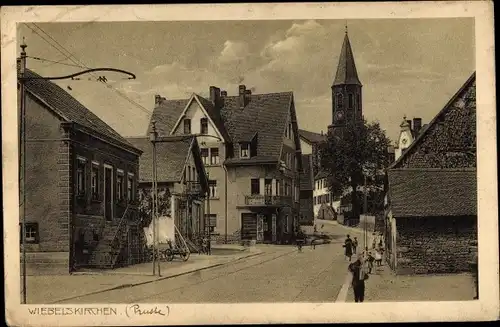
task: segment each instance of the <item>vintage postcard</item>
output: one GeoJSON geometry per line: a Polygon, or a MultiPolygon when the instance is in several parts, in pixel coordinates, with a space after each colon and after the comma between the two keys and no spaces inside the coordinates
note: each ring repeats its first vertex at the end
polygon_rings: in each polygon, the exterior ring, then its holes
{"type": "Polygon", "coordinates": [[[2,7],[2,141],[6,314],[8,324],[20,326],[237,324],[429,321],[474,321],[499,319],[499,288],[493,4],[486,1],[454,2],[242,4],[2,7]]]}

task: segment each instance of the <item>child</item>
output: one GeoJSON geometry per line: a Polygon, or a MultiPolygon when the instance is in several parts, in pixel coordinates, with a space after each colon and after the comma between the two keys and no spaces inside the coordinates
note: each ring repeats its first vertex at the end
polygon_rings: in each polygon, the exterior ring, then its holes
{"type": "Polygon", "coordinates": [[[382,254],[380,249],[377,249],[375,252],[375,261],[377,266],[380,267],[382,263],[382,254]]]}
{"type": "Polygon", "coordinates": [[[375,260],[375,259],[372,254],[372,253],[368,251],[368,247],[366,247],[365,250],[365,257],[366,267],[368,271],[369,274],[373,273],[372,272],[373,267],[373,263],[375,260]]]}

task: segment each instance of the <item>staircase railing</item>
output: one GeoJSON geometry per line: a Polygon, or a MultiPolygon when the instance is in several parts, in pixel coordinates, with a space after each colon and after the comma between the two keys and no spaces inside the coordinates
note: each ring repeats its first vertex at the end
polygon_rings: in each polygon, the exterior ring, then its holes
{"type": "Polygon", "coordinates": [[[127,204],[127,206],[117,226],[117,228],[111,244],[112,245],[113,255],[112,254],[110,265],[111,263],[112,268],[114,268],[116,264],[117,258],[119,258],[121,251],[121,237],[123,232],[122,229],[123,225],[126,220],[125,219],[128,213],[130,208],[130,204],[127,204]],[[115,247],[119,247],[118,249],[115,247]],[[115,252],[118,251],[118,253],[115,252]]]}

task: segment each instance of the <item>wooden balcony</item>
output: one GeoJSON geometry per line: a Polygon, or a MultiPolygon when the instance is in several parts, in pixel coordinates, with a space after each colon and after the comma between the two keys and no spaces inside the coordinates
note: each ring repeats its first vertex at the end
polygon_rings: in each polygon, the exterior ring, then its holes
{"type": "Polygon", "coordinates": [[[244,205],[254,207],[271,206],[275,207],[288,206],[293,206],[293,201],[291,196],[266,195],[262,195],[248,195],[244,197],[244,205]]]}

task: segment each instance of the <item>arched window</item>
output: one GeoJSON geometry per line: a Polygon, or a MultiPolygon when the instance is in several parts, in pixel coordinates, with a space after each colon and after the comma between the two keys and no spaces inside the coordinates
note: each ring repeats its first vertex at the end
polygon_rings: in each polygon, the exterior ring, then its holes
{"type": "Polygon", "coordinates": [[[343,97],[341,93],[338,93],[336,99],[337,97],[337,108],[342,109],[343,107],[343,97]]]}
{"type": "Polygon", "coordinates": [[[352,93],[349,93],[348,96],[348,108],[351,109],[354,107],[354,98],[352,93]]]}

